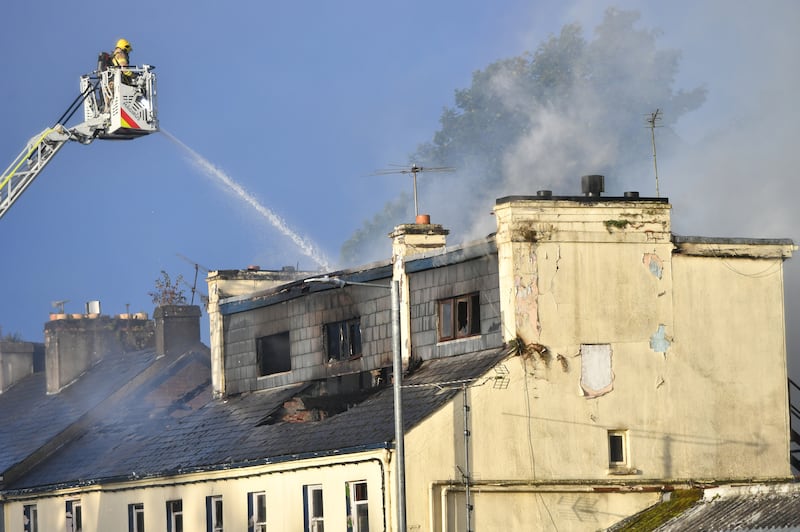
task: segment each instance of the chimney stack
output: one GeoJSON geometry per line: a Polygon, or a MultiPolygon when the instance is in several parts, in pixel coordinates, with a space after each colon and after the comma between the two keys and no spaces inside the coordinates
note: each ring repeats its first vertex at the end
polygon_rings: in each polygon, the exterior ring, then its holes
{"type": "Polygon", "coordinates": [[[146,318],[132,319],[118,317],[86,315],[80,315],[76,318],[51,320],[45,324],[45,367],[48,394],[56,394],[109,353],[127,352],[145,349],[153,346],[153,323],[146,318]]]}
{"type": "Polygon", "coordinates": [[[200,343],[200,321],[201,311],[199,306],[193,305],[164,305],[156,308],[154,312],[156,344],[155,348],[157,353],[163,355],[176,354],[187,350],[200,343]]]}
{"type": "Polygon", "coordinates": [[[34,372],[34,344],[27,342],[22,342],[0,341],[0,393],[4,392],[15,383],[34,372]]]}
{"type": "Polygon", "coordinates": [[[604,175],[584,175],[581,178],[582,191],[586,197],[599,197],[604,190],[604,175]]]}

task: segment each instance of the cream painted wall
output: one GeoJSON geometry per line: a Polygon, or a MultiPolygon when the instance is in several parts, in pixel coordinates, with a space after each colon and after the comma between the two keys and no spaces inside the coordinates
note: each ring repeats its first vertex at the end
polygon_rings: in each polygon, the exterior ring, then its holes
{"type": "Polygon", "coordinates": [[[247,531],[247,493],[265,490],[267,499],[267,520],[269,529],[290,532],[302,532],[304,528],[303,486],[322,484],[325,524],[327,530],[346,530],[345,483],[367,480],[370,524],[370,531],[384,531],[384,516],[389,519],[388,495],[383,488],[389,477],[386,451],[374,451],[329,459],[304,460],[285,464],[180,476],[120,484],[109,487],[98,486],[81,490],[54,492],[39,500],[7,500],[5,508],[6,531],[22,531],[23,504],[37,504],[40,531],[56,532],[65,530],[65,502],[71,499],[80,499],[83,511],[83,528],[84,532],[123,531],[128,529],[128,504],[144,503],[145,530],[166,530],[166,501],[179,499],[183,500],[184,532],[200,532],[206,530],[206,496],[217,495],[223,496],[223,511],[225,530],[247,531]]]}

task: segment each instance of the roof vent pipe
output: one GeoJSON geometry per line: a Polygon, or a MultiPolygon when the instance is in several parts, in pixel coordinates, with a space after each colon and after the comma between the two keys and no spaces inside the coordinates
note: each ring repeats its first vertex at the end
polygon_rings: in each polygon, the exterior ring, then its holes
{"type": "Polygon", "coordinates": [[[552,197],[552,190],[538,190],[536,193],[537,197],[543,198],[547,198],[548,199],[552,197]]]}
{"type": "Polygon", "coordinates": [[[604,175],[585,175],[581,177],[582,192],[586,197],[599,197],[604,190],[604,175]]]}
{"type": "Polygon", "coordinates": [[[624,192],[624,198],[630,198],[634,199],[639,198],[639,192],[637,191],[628,191],[624,192]]]}

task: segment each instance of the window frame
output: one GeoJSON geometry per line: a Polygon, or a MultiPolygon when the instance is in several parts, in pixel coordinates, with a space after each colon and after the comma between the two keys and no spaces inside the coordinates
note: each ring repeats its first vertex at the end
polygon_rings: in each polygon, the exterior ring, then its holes
{"type": "Polygon", "coordinates": [[[81,499],[70,499],[66,501],[66,528],[67,532],[81,532],[83,528],[82,525],[82,510],[81,499]]]}
{"type": "Polygon", "coordinates": [[[323,338],[325,353],[328,360],[341,361],[353,360],[361,357],[363,353],[363,347],[361,325],[361,316],[338,321],[330,322],[323,324],[323,338]],[[336,344],[336,353],[331,352],[333,347],[331,337],[338,336],[336,344]]]}
{"type": "Polygon", "coordinates": [[[259,377],[263,377],[288,372],[292,370],[291,357],[291,344],[290,331],[286,330],[278,333],[256,337],[255,340],[256,366],[259,377]]]}
{"type": "Polygon", "coordinates": [[[132,503],[128,505],[128,510],[129,532],[145,532],[144,517],[144,507],[143,503],[132,503]],[[141,517],[141,527],[138,525],[140,524],[139,517],[141,517]]]}
{"type": "Polygon", "coordinates": [[[608,456],[608,464],[610,469],[625,469],[630,466],[629,447],[629,440],[627,430],[614,429],[607,432],[608,456]],[[614,460],[616,452],[621,453],[621,460],[614,460]],[[613,443],[615,440],[618,444],[613,443]]]}
{"type": "Polygon", "coordinates": [[[206,510],[207,532],[224,532],[224,508],[222,495],[206,496],[206,510]]]}
{"type": "Polygon", "coordinates": [[[256,492],[248,492],[248,532],[266,532],[267,528],[266,495],[266,491],[260,491],[256,492]],[[263,501],[263,518],[259,515],[259,511],[262,507],[258,502],[263,501]]]}
{"type": "Polygon", "coordinates": [[[313,485],[305,485],[303,490],[304,506],[304,527],[306,532],[324,532],[324,493],[322,484],[315,484],[313,485]],[[315,493],[319,493],[319,498],[316,497],[315,493]]]}
{"type": "Polygon", "coordinates": [[[39,532],[38,521],[38,509],[36,504],[28,504],[23,506],[23,532],[39,532]]]}
{"type": "Polygon", "coordinates": [[[437,300],[437,331],[440,342],[449,341],[481,335],[480,300],[480,292],[473,292],[437,300]],[[461,315],[459,307],[463,304],[465,308],[464,316],[465,324],[464,331],[459,327],[461,315]]]}
{"type": "Polygon", "coordinates": [[[366,480],[359,480],[357,481],[351,481],[346,483],[347,521],[347,532],[369,532],[369,508],[368,485],[366,480]],[[359,510],[364,508],[366,520],[363,527],[360,519],[359,510]],[[363,486],[363,498],[359,498],[359,486],[363,486]]]}
{"type": "Polygon", "coordinates": [[[166,500],[167,526],[167,532],[183,532],[183,512],[182,499],[166,500]]]}

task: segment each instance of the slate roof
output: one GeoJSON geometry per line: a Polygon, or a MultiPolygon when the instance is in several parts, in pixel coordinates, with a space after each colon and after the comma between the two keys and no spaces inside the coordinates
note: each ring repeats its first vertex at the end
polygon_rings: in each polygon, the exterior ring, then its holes
{"type": "Polygon", "coordinates": [[[662,532],[692,531],[703,532],[732,531],[800,531],[800,483],[784,483],[782,484],[761,484],[748,486],[724,487],[706,490],[702,499],[685,512],[654,530],[662,532]]]}
{"type": "MultiPolygon", "coordinates": [[[[283,461],[299,457],[344,453],[363,449],[388,447],[394,439],[393,392],[391,386],[384,387],[362,402],[337,415],[316,422],[262,424],[263,419],[292,398],[302,394],[307,385],[302,384],[213,400],[211,396],[210,366],[208,352],[198,352],[160,360],[161,372],[104,411],[102,418],[92,420],[84,433],[6,488],[11,492],[35,491],[56,487],[141,478],[283,461]]],[[[418,424],[459,393],[458,387],[442,388],[426,384],[477,379],[508,355],[500,349],[428,361],[404,380],[403,401],[405,430],[418,424]]]]}
{"type": "Polygon", "coordinates": [[[16,383],[0,395],[0,474],[25,458],[32,452],[48,442],[92,409],[105,400],[155,360],[155,354],[151,351],[128,353],[111,353],[99,362],[80,378],[56,394],[47,395],[45,372],[35,373],[16,383]]]}
{"type": "Polygon", "coordinates": [[[800,531],[800,483],[768,483],[710,488],[705,490],[695,489],[673,491],[669,500],[655,505],[621,521],[607,530],[616,532],[643,531],[676,532],[680,531],[707,532],[735,531],[746,532],[775,531],[800,531]]]}

